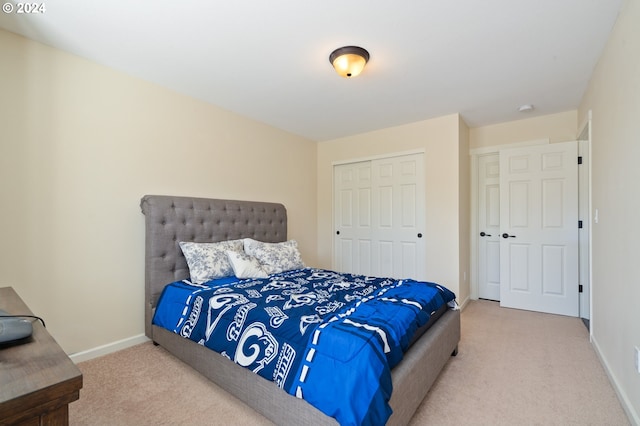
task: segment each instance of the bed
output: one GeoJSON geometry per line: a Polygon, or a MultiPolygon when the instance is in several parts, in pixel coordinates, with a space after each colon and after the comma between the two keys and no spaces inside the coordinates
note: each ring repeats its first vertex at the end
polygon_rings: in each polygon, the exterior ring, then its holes
{"type": "MultiPolygon", "coordinates": [[[[158,301],[167,284],[189,279],[190,272],[179,242],[217,242],[247,238],[270,243],[287,242],[287,212],[282,204],[274,203],[153,195],[146,195],[140,202],[145,221],[145,334],[156,344],[161,346],[236,397],[275,423],[281,425],[336,425],[336,421],[302,399],[291,395],[249,369],[244,368],[206,347],[152,323],[158,301]]],[[[444,366],[452,355],[456,354],[460,335],[460,312],[445,306],[433,315],[429,322],[420,328],[400,363],[390,372],[393,391],[389,403],[393,413],[386,423],[392,425],[407,424],[444,366]]]]}

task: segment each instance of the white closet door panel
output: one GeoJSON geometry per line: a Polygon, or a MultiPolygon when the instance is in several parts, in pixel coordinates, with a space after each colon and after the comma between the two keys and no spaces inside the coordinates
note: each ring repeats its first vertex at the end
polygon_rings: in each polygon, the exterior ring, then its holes
{"type": "Polygon", "coordinates": [[[394,241],[388,241],[380,240],[378,243],[378,248],[376,262],[379,266],[379,271],[375,274],[377,275],[385,277],[393,276],[394,264],[393,254],[394,248],[394,241]]]}
{"type": "Polygon", "coordinates": [[[339,239],[338,244],[340,255],[339,259],[340,261],[338,268],[340,270],[353,270],[354,262],[353,256],[354,252],[353,245],[353,241],[349,239],[339,239]]]}
{"type": "Polygon", "coordinates": [[[338,217],[339,219],[338,226],[345,228],[349,228],[353,226],[354,212],[354,204],[353,200],[354,196],[352,189],[345,189],[340,192],[340,208],[338,217]]]}
{"type": "Polygon", "coordinates": [[[370,228],[371,224],[371,188],[363,188],[358,190],[358,219],[357,223],[360,228],[370,228]]]}
{"type": "Polygon", "coordinates": [[[378,201],[375,205],[377,208],[378,218],[377,224],[380,229],[388,230],[392,230],[393,226],[394,199],[393,194],[394,187],[390,186],[382,186],[378,188],[377,187],[378,201]]]}
{"type": "Polygon", "coordinates": [[[371,269],[371,259],[372,245],[371,240],[358,240],[358,249],[357,253],[358,257],[357,267],[353,269],[354,273],[361,274],[367,274],[371,269]]]}
{"type": "Polygon", "coordinates": [[[336,257],[335,264],[341,271],[388,277],[426,279],[424,229],[425,212],[424,193],[424,154],[414,154],[334,166],[334,191],[336,235],[335,253],[336,257]],[[341,240],[349,240],[354,242],[351,246],[349,269],[345,269],[347,262],[339,260],[346,248],[336,242],[341,240]],[[344,194],[351,189],[355,194],[344,194]],[[351,220],[341,217],[351,215],[351,220]]]}
{"type": "Polygon", "coordinates": [[[416,184],[405,184],[401,186],[401,193],[400,199],[402,204],[400,220],[401,220],[400,226],[405,229],[409,228],[412,230],[417,228],[417,203],[416,184]]]}

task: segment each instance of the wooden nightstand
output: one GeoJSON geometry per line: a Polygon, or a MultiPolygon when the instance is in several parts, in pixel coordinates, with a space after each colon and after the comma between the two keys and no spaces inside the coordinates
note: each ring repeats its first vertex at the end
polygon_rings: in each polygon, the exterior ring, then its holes
{"type": "MultiPolygon", "coordinates": [[[[0,346],[0,425],[68,425],[68,404],[78,399],[82,381],[82,373],[60,347],[38,320],[33,325],[33,334],[25,343],[9,346],[0,346]]],[[[11,314],[33,314],[11,287],[2,287],[0,291],[0,308],[11,314]]]]}

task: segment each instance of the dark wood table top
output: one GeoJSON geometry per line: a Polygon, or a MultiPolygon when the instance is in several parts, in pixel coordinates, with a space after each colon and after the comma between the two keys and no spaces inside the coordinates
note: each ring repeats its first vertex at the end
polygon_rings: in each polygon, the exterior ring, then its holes
{"type": "MultiPolygon", "coordinates": [[[[82,386],[82,373],[61,348],[39,321],[35,320],[33,324],[33,335],[23,343],[12,345],[0,344],[0,420],[14,415],[18,412],[27,411],[32,407],[44,404],[53,399],[67,398],[70,402],[79,398],[79,390],[82,386]]],[[[2,287],[0,291],[0,308],[10,314],[19,314],[34,315],[11,287],[2,287]]]]}

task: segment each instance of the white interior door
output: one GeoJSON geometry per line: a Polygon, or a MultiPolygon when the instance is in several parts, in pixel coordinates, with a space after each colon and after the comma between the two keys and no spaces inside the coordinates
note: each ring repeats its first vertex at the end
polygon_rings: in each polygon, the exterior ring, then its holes
{"type": "Polygon", "coordinates": [[[501,306],[573,316],[578,316],[578,191],[577,142],[567,142],[521,148],[500,150],[500,219],[501,223],[500,254],[501,306]]]}
{"type": "Polygon", "coordinates": [[[370,274],[372,254],[371,244],[372,238],[371,216],[372,202],[371,171],[371,161],[359,162],[334,166],[334,220],[336,231],[334,242],[335,257],[334,262],[334,270],[359,274],[370,274]]]}
{"type": "Polygon", "coordinates": [[[334,239],[334,270],[369,275],[402,278],[426,279],[424,230],[425,214],[424,154],[419,153],[334,166],[334,222],[336,227],[334,239]]]}
{"type": "Polygon", "coordinates": [[[478,226],[479,230],[478,249],[478,298],[500,301],[500,181],[500,166],[498,153],[478,156],[478,226]]]}

